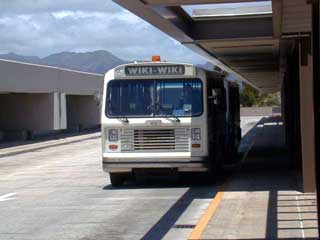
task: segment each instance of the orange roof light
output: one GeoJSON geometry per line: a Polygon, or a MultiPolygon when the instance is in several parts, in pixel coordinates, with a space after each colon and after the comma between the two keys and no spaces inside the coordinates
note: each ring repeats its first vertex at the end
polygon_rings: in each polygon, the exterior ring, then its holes
{"type": "Polygon", "coordinates": [[[161,61],[161,57],[158,55],[154,56],[152,56],[152,62],[160,62],[161,61]]]}

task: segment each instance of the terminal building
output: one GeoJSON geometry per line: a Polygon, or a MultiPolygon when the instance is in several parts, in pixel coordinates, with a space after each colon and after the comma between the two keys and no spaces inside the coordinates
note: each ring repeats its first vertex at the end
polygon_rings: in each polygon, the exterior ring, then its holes
{"type": "MultiPolygon", "coordinates": [[[[238,0],[113,0],[117,3],[151,24],[189,48],[205,57],[215,65],[262,92],[271,92],[280,91],[282,96],[282,112],[285,128],[286,142],[291,160],[298,170],[298,175],[302,176],[303,192],[320,192],[320,105],[319,92],[320,88],[319,69],[319,0],[272,0],[268,1],[238,0]],[[260,3],[252,6],[252,2],[260,3]]],[[[318,194],[318,207],[320,198],[318,194]]]]}
{"type": "Polygon", "coordinates": [[[63,69],[55,67],[50,67],[5,60],[0,60],[0,70],[1,74],[0,85],[0,140],[21,139],[30,139],[37,136],[69,129],[70,130],[78,130],[97,127],[100,123],[100,97],[103,86],[103,75],[94,74],[63,69]]]}

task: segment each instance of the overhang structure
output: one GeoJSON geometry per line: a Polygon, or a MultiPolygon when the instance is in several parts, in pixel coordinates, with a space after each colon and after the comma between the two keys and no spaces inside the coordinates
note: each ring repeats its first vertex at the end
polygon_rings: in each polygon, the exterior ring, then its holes
{"type": "Polygon", "coordinates": [[[235,75],[238,79],[246,82],[263,92],[272,92],[280,90],[287,62],[287,52],[291,50],[291,44],[294,39],[310,37],[311,28],[311,7],[306,0],[275,0],[271,1],[247,0],[129,0],[113,0],[117,3],[158,28],[186,46],[204,56],[211,62],[225,71],[235,75]],[[263,3],[253,7],[245,4],[231,7],[223,3],[244,3],[246,2],[259,2],[263,3]],[[190,14],[185,10],[187,6],[200,5],[190,14]],[[210,8],[209,4],[219,4],[219,8],[210,8]]]}

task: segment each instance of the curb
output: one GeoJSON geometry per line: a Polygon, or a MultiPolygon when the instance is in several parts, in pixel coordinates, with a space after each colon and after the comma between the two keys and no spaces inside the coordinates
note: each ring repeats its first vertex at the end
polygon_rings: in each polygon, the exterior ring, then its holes
{"type": "MultiPolygon", "coordinates": [[[[81,142],[82,141],[93,139],[97,139],[101,137],[101,135],[97,135],[99,136],[94,136],[86,137],[79,139],[73,139],[75,140],[70,139],[69,142],[67,139],[65,142],[59,143],[54,143],[43,146],[39,146],[31,147],[27,149],[18,150],[7,153],[1,153],[1,149],[0,152],[0,158],[4,157],[13,156],[25,153],[41,150],[48,148],[50,148],[64,145],[81,142]]],[[[55,140],[50,140],[53,141],[55,140]]],[[[39,143],[41,143],[40,141],[39,143]]]]}

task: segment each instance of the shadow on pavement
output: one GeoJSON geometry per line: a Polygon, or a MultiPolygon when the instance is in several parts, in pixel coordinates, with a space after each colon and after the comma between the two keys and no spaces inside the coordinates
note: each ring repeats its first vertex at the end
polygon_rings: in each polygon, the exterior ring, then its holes
{"type": "MultiPolygon", "coordinates": [[[[237,168],[231,177],[229,171],[227,177],[222,178],[214,185],[203,186],[203,183],[192,184],[184,182],[180,183],[174,182],[152,181],[142,185],[130,184],[120,188],[113,188],[108,185],[103,189],[113,191],[125,189],[146,188],[177,188],[190,187],[185,193],[158,221],[143,237],[143,239],[161,239],[173,228],[180,217],[195,199],[213,199],[218,191],[219,185],[228,180],[224,190],[226,194],[234,192],[252,192],[256,193],[267,192],[267,196],[263,200],[268,205],[261,208],[257,205],[259,198],[253,197],[252,202],[247,203],[245,199],[238,199],[245,202],[240,208],[234,208],[234,202],[228,202],[228,198],[223,200],[218,208],[222,213],[212,218],[204,233],[203,239],[229,239],[230,235],[237,233],[234,239],[318,239],[313,237],[317,231],[315,206],[316,208],[315,194],[305,195],[298,192],[301,188],[301,179],[298,171],[288,156],[288,150],[285,143],[285,134],[281,116],[263,117],[243,138],[239,150],[245,158],[237,168]],[[244,231],[255,229],[254,219],[266,220],[264,226],[256,226],[257,231],[262,230],[258,234],[248,238],[242,237],[241,232],[245,235],[244,231]],[[239,221],[238,225],[224,224],[239,221]],[[250,210],[252,215],[246,215],[250,210]]],[[[191,229],[195,226],[185,226],[191,229]]]]}
{"type": "MultiPolygon", "coordinates": [[[[194,200],[199,199],[206,199],[210,200],[214,198],[218,190],[220,180],[215,184],[209,184],[202,179],[198,178],[195,182],[194,179],[188,179],[184,178],[180,179],[157,179],[153,178],[148,180],[148,182],[144,181],[138,181],[138,183],[130,182],[125,185],[121,187],[113,187],[110,185],[105,186],[103,189],[105,190],[114,191],[126,189],[149,189],[176,188],[174,189],[183,188],[189,188],[170,208],[149,230],[141,239],[149,239],[156,240],[161,239],[173,228],[178,228],[179,226],[175,225],[178,220],[194,200]]],[[[183,228],[193,229],[196,225],[184,225],[183,228]]]]}
{"type": "MultiPolygon", "coordinates": [[[[171,228],[175,226],[175,224],[179,218],[185,211],[189,206],[195,199],[210,199],[214,198],[217,192],[217,188],[211,187],[192,187],[162,216],[159,220],[141,239],[149,239],[156,240],[161,239],[169,232],[171,228]]],[[[189,228],[193,228],[196,226],[186,226],[189,228]]]]}
{"type": "Polygon", "coordinates": [[[244,236],[250,227],[244,225],[259,224],[253,220],[258,220],[266,217],[265,226],[256,225],[256,230],[251,228],[252,231],[250,239],[318,239],[317,234],[317,223],[315,194],[303,194],[299,192],[302,188],[300,169],[297,166],[289,157],[287,148],[285,142],[285,132],[281,116],[263,117],[243,138],[239,149],[243,156],[246,156],[236,173],[229,181],[224,191],[235,199],[222,201],[221,208],[223,208],[220,215],[223,217],[217,219],[213,218],[209,226],[211,229],[205,232],[204,239],[228,239],[224,235],[234,236],[235,231],[239,231],[236,239],[245,239],[240,236],[244,236]],[[221,221],[239,221],[238,225],[233,225],[233,229],[226,227],[223,234],[215,234],[214,231],[218,232],[221,225],[221,221]],[[247,192],[255,192],[251,202],[240,197],[245,196],[247,192]],[[241,209],[233,209],[232,205],[236,199],[242,202],[241,209]],[[261,193],[266,192],[267,208],[261,203],[261,193]],[[227,216],[232,210],[235,217],[227,216]],[[246,215],[240,216],[242,211],[246,215]],[[265,236],[261,237],[264,232],[265,236]]]}

